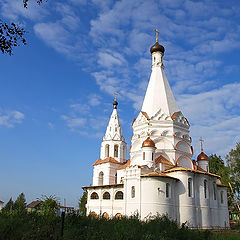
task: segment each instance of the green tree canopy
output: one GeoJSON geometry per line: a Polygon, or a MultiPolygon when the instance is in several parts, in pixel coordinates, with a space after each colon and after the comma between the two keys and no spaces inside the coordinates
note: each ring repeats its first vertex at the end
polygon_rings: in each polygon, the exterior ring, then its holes
{"type": "Polygon", "coordinates": [[[85,206],[87,202],[87,192],[88,191],[84,190],[83,194],[78,203],[80,212],[83,216],[86,216],[86,206],[85,206]]]}
{"type": "Polygon", "coordinates": [[[3,212],[7,213],[12,211],[14,202],[13,202],[12,198],[10,198],[6,205],[3,207],[2,212],[3,212]]]}
{"type": "Polygon", "coordinates": [[[227,166],[225,166],[224,161],[221,156],[217,156],[216,154],[211,154],[209,157],[209,170],[210,172],[218,175],[221,176],[221,182],[226,185],[228,185],[229,179],[229,167],[227,166]]]}
{"type": "Polygon", "coordinates": [[[240,201],[240,143],[237,143],[235,149],[232,149],[226,157],[227,164],[229,168],[230,172],[230,181],[234,190],[234,191],[240,201]]]}
{"type": "Polygon", "coordinates": [[[40,212],[44,215],[54,215],[56,214],[56,210],[58,209],[60,204],[58,200],[55,196],[52,195],[48,196],[44,195],[41,200],[42,200],[41,204],[40,205],[40,212]]]}
{"type": "Polygon", "coordinates": [[[21,193],[16,200],[13,205],[13,211],[18,213],[22,213],[21,214],[25,212],[26,212],[26,201],[24,193],[21,193]]]}

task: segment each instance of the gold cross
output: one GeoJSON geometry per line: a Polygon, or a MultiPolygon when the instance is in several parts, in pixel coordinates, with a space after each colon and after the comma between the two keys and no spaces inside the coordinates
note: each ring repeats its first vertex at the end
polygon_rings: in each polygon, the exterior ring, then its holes
{"type": "Polygon", "coordinates": [[[204,141],[202,137],[200,137],[199,142],[200,140],[201,148],[201,152],[203,152],[203,143],[204,141]]]}
{"type": "Polygon", "coordinates": [[[157,28],[154,30],[156,33],[156,42],[158,42],[158,34],[160,33],[157,28]]]}
{"type": "Polygon", "coordinates": [[[116,91],[114,94],[115,98],[115,102],[118,94],[116,91]]]}

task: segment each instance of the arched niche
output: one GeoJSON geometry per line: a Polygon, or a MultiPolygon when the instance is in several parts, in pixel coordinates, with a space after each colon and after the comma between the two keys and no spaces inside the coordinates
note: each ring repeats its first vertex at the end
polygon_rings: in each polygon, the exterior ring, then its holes
{"type": "Polygon", "coordinates": [[[185,156],[180,156],[177,161],[177,166],[187,168],[189,169],[193,169],[193,165],[192,160],[185,156]]]}
{"type": "Polygon", "coordinates": [[[184,152],[191,154],[192,154],[191,146],[188,145],[190,144],[188,144],[184,141],[179,141],[176,145],[175,149],[179,151],[184,152]]]}
{"type": "Polygon", "coordinates": [[[117,213],[115,216],[116,219],[122,219],[122,217],[123,217],[121,213],[117,213]]]}
{"type": "Polygon", "coordinates": [[[102,215],[103,218],[108,219],[110,218],[108,213],[104,212],[102,215]]]}

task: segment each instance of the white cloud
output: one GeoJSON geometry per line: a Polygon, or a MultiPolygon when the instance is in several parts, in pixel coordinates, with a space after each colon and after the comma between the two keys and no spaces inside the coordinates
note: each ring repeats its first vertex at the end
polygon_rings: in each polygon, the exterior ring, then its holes
{"type": "Polygon", "coordinates": [[[88,96],[90,106],[91,105],[92,106],[96,106],[100,104],[101,102],[101,97],[99,95],[95,94],[92,94],[88,96]]]}
{"type": "Polygon", "coordinates": [[[10,110],[12,111],[0,111],[0,126],[4,126],[9,128],[13,128],[16,124],[21,124],[24,118],[24,114],[20,112],[15,110],[10,110]]]}
{"type": "Polygon", "coordinates": [[[29,1],[27,10],[23,5],[23,1],[15,0],[4,0],[2,1],[1,2],[1,14],[2,16],[11,20],[19,20],[19,17],[22,17],[33,20],[38,20],[47,15],[48,14],[47,10],[43,7],[38,5],[35,1],[29,1]]]}
{"type": "Polygon", "coordinates": [[[69,41],[70,36],[67,30],[65,30],[61,24],[56,22],[57,23],[39,23],[34,26],[34,30],[37,36],[38,36],[48,44],[48,45],[52,47],[57,51],[62,53],[69,54],[73,51],[73,47],[68,44],[68,39],[69,41]]]}
{"type": "Polygon", "coordinates": [[[220,88],[197,94],[180,95],[178,98],[178,103],[182,111],[189,121],[191,126],[191,135],[194,141],[193,143],[196,153],[199,152],[199,144],[198,140],[201,136],[206,139],[205,150],[209,153],[216,153],[224,156],[229,150],[235,146],[236,142],[240,140],[240,123],[239,125],[240,117],[240,112],[237,104],[240,102],[240,83],[226,84],[220,88]]]}
{"type": "Polygon", "coordinates": [[[124,58],[121,54],[113,51],[109,51],[105,50],[107,51],[100,51],[98,54],[98,64],[103,67],[110,68],[112,68],[114,65],[121,66],[124,64],[126,64],[126,60],[124,58]]]}
{"type": "Polygon", "coordinates": [[[62,115],[61,118],[66,121],[66,125],[72,130],[76,129],[74,128],[83,127],[85,125],[86,121],[86,119],[85,118],[77,117],[71,117],[64,115],[62,115]]]}

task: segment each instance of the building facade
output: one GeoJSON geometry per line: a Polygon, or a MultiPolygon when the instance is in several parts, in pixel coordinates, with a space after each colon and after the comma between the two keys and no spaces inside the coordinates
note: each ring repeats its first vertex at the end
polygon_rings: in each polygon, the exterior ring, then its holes
{"type": "Polygon", "coordinates": [[[165,49],[157,41],[150,49],[152,60],[152,71],[141,110],[137,117],[132,124],[133,134],[129,151],[130,159],[126,159],[127,146],[122,131],[117,110],[117,100],[113,102],[113,111],[101,144],[100,157],[93,165],[93,186],[82,187],[88,191],[88,197],[86,206],[88,214],[102,216],[107,218],[136,215],[143,220],[158,215],[167,214],[170,219],[176,220],[179,224],[187,222],[190,228],[224,228],[229,227],[229,218],[227,198],[227,187],[221,184],[220,176],[213,174],[209,172],[209,159],[203,151],[199,154],[196,161],[192,159],[193,149],[191,145],[190,126],[188,121],[178,107],[164,71],[163,58],[165,49]]]}

